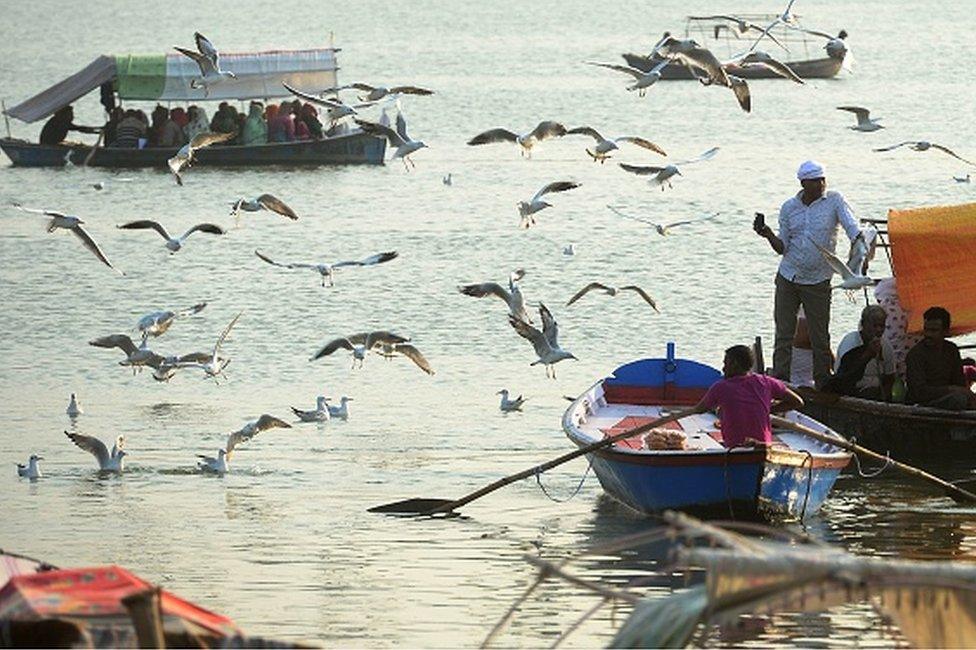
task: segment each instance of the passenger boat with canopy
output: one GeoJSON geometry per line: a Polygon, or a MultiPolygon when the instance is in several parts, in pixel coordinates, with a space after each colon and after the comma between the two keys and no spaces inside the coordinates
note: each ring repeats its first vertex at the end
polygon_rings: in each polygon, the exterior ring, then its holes
{"type": "MultiPolygon", "coordinates": [[[[724,448],[720,420],[710,412],[669,423],[665,429],[651,429],[649,446],[642,435],[625,439],[590,454],[592,468],[607,494],[641,513],[654,513],[669,509],[734,518],[762,516],[802,519],[819,511],[839,474],[852,458],[850,452],[795,431],[774,428],[774,443],[768,446],[724,448]]],[[[668,343],[666,357],[637,360],[617,368],[610,377],[600,380],[572,402],[563,417],[563,429],[571,441],[582,448],[697,403],[712,384],[722,378],[719,370],[692,360],[676,358],[674,343],[668,343]]],[[[841,436],[807,415],[791,412],[785,417],[841,442],[841,436]]]]}
{"type": "MultiPolygon", "coordinates": [[[[96,89],[101,89],[103,101],[144,101],[194,103],[239,100],[267,100],[293,97],[282,83],[312,94],[337,85],[336,48],[327,48],[221,54],[221,67],[237,76],[206,88],[192,82],[200,78],[199,68],[193,60],[177,52],[155,55],[101,55],[80,71],[19,104],[3,111],[5,115],[29,124],[44,119],[96,89]]],[[[323,139],[236,146],[214,146],[196,152],[197,161],[208,165],[233,166],[351,164],[383,164],[387,140],[353,129],[323,139]]],[[[15,166],[58,167],[73,164],[115,168],[166,167],[166,160],[176,154],[177,148],[155,147],[141,149],[79,144],[44,145],[10,137],[8,124],[8,136],[0,140],[0,147],[15,166]]]]}
{"type": "MultiPolygon", "coordinates": [[[[759,47],[784,63],[801,79],[831,78],[837,76],[845,66],[849,67],[853,58],[845,42],[847,34],[843,29],[835,36],[815,30],[806,29],[799,25],[789,26],[779,22],[769,32],[783,47],[766,38],[759,47]]],[[[683,39],[693,39],[714,53],[720,61],[727,61],[749,49],[762,32],[753,28],[743,31],[739,26],[749,24],[765,28],[779,17],[774,14],[737,14],[733,16],[687,16],[683,39]],[[731,18],[740,19],[738,23],[731,18]]],[[[725,67],[728,73],[744,79],[764,79],[783,78],[764,66],[742,66],[730,64],[725,67]]],[[[659,57],[628,53],[622,55],[627,64],[644,72],[649,72],[664,60],[659,57]]],[[[668,63],[661,71],[661,80],[693,80],[695,76],[686,66],[668,63]]]]}
{"type": "MultiPolygon", "coordinates": [[[[976,331],[976,228],[976,203],[890,210],[887,220],[874,221],[888,254],[894,276],[893,282],[885,281],[877,289],[887,285],[895,289],[900,314],[892,314],[887,301],[881,301],[889,316],[889,327],[903,327],[909,336],[919,337],[923,328],[922,313],[931,306],[938,305],[948,309],[952,318],[951,336],[959,336],[976,331]]],[[[902,460],[960,453],[972,453],[976,446],[976,411],[954,411],[908,404],[883,402],[826,393],[809,388],[801,388],[797,391],[805,399],[803,412],[825,423],[848,438],[856,438],[858,444],[902,460]]]]}

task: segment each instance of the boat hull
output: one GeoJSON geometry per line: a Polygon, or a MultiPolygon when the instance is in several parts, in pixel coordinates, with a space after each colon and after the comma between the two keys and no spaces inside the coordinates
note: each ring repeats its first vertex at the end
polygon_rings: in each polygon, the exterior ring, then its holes
{"type": "MultiPolygon", "coordinates": [[[[825,57],[817,59],[784,62],[793,72],[803,79],[831,78],[837,76],[843,67],[843,59],[825,57]]],[[[755,66],[743,67],[731,64],[726,67],[728,73],[744,79],[783,79],[783,77],[762,66],[755,66]]],[[[668,64],[661,71],[661,80],[691,80],[695,78],[693,74],[687,67],[682,65],[668,64]]],[[[622,55],[627,64],[644,72],[648,72],[661,60],[657,59],[649,59],[644,56],[631,53],[622,55]]]]}
{"type": "MultiPolygon", "coordinates": [[[[197,164],[221,167],[255,167],[276,165],[291,166],[308,166],[338,164],[383,164],[387,140],[362,133],[354,133],[326,139],[242,146],[212,146],[197,151],[194,156],[197,164]]],[[[178,152],[176,148],[98,148],[93,151],[88,145],[43,145],[8,138],[0,140],[0,147],[15,166],[30,167],[64,167],[69,160],[71,164],[111,168],[156,168],[167,169],[167,160],[178,152]]]]}

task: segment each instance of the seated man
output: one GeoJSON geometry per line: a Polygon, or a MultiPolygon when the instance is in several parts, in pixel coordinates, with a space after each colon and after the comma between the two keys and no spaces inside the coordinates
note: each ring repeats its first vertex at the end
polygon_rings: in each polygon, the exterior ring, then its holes
{"type": "Polygon", "coordinates": [[[951,323],[949,312],[941,307],[932,307],[924,312],[923,340],[910,349],[906,357],[907,402],[930,407],[957,410],[976,408],[976,396],[967,388],[958,346],[946,339],[951,323]]]}
{"type": "Polygon", "coordinates": [[[74,114],[72,106],[68,105],[58,109],[50,119],[45,123],[40,134],[39,140],[40,144],[49,145],[58,145],[65,141],[68,131],[75,131],[94,134],[99,133],[101,129],[97,127],[78,126],[73,123],[74,114]]]}
{"type": "Polygon", "coordinates": [[[880,304],[866,305],[861,314],[859,330],[848,333],[841,341],[838,347],[833,377],[825,384],[824,391],[876,400],[891,401],[895,372],[894,350],[889,342],[883,339],[887,320],[887,312],[880,304]]]}
{"type": "Polygon", "coordinates": [[[743,345],[729,347],[725,352],[723,366],[724,378],[712,385],[696,406],[667,417],[664,421],[674,421],[690,415],[703,413],[718,407],[724,447],[731,448],[757,444],[769,444],[773,441],[769,416],[771,412],[781,413],[798,408],[803,405],[803,400],[781,381],[772,377],[751,372],[755,362],[751,348],[743,345]]]}

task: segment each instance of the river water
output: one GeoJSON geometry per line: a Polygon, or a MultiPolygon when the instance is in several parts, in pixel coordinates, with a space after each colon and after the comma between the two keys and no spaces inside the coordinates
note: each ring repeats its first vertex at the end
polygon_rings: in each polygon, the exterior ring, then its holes
{"type": "MultiPolygon", "coordinates": [[[[876,1],[796,3],[806,24],[831,32],[848,29],[856,73],[797,86],[784,81],[753,82],[753,114],[740,113],[730,94],[688,83],[661,84],[641,99],[623,89],[625,78],[581,63],[618,60],[619,52],[646,50],[664,29],[681,30],[685,14],[737,10],[733,5],[673,0],[612,8],[590,3],[385,3],[276,5],[223,2],[138,10],[123,2],[62,3],[44,0],[7,6],[1,29],[0,85],[8,107],[73,72],[101,53],[160,52],[200,30],[226,51],[320,46],[335,32],[343,82],[408,83],[434,88],[438,94],[404,101],[412,135],[429,143],[410,174],[400,166],[243,170],[192,168],[182,189],[163,170],[125,171],[126,183],[98,169],[0,169],[0,199],[76,213],[126,277],[115,277],[65,232],[46,236],[39,218],[4,208],[0,233],[0,461],[0,546],[65,566],[117,563],[237,622],[249,633],[342,646],[476,646],[534,577],[524,553],[555,559],[655,525],[608,501],[591,475],[571,501],[556,502],[527,480],[474,503],[454,520],[406,520],[367,514],[369,506],[414,496],[452,498],[569,450],[559,424],[565,401],[630,359],[663,354],[666,342],[676,340],[679,354],[717,364],[725,346],[770,337],[775,254],[749,230],[754,210],[771,215],[796,188],[795,168],[806,157],[825,162],[830,186],[843,192],[859,216],[882,218],[891,207],[972,201],[975,186],[952,182],[966,167],[937,152],[874,154],[870,148],[923,137],[976,156],[971,69],[959,64],[971,44],[973,1],[925,9],[876,1]],[[690,167],[668,192],[585,156],[582,137],[545,142],[528,161],[509,146],[465,147],[464,141],[488,127],[529,128],[543,118],[649,138],[680,159],[720,145],[716,159],[690,167]],[[206,300],[205,312],[177,323],[154,347],[167,354],[206,349],[236,312],[245,311],[227,344],[230,381],[219,386],[186,372],[164,385],[116,366],[119,354],[85,345],[96,336],[132,331],[139,316],[155,309],[178,308],[206,300]],[[534,366],[531,347],[512,333],[500,302],[459,296],[458,282],[502,281],[517,266],[527,270],[522,286],[530,301],[545,301],[559,320],[561,341],[581,360],[561,363],[555,382],[534,366]],[[319,394],[353,396],[349,421],[269,431],[237,450],[231,473],[219,480],[194,473],[195,453],[213,453],[231,431],[264,412],[285,416],[290,405],[309,408],[319,394]],[[361,371],[344,354],[309,363],[310,354],[331,337],[384,327],[410,336],[438,372],[428,377],[404,359],[369,358],[361,371]],[[91,458],[65,439],[67,397],[77,391],[85,410],[76,429],[108,440],[124,433],[130,457],[123,477],[98,478],[91,458]],[[271,268],[253,256],[254,249],[287,261],[339,260],[397,249],[400,259],[380,267],[339,272],[334,289],[322,289],[315,274],[271,268]],[[196,235],[173,257],[151,233],[118,231],[115,223],[154,217],[177,231],[204,220],[231,228],[224,238],[196,235]],[[659,316],[632,299],[588,298],[568,309],[563,304],[581,285],[594,280],[641,283],[659,301],[659,316]],[[225,206],[238,195],[278,194],[303,217],[295,224],[264,213],[245,216],[237,229],[225,206]],[[551,180],[579,180],[579,190],[555,196],[534,229],[519,231],[514,205],[551,180]],[[607,211],[607,202],[664,221],[721,213],[665,238],[607,211]],[[885,131],[853,133],[841,104],[864,104],[884,118],[885,131]],[[32,483],[15,478],[12,465],[33,452],[45,456],[43,480],[32,483]],[[530,397],[523,413],[500,414],[495,393],[503,387],[530,397]],[[576,256],[560,253],[572,241],[576,256]],[[106,179],[104,192],[88,184],[106,179]]],[[[887,472],[872,481],[845,475],[809,531],[852,552],[929,559],[976,560],[974,512],[887,472]]],[[[902,643],[867,606],[850,606],[817,615],[784,614],[756,622],[740,644],[890,647],[902,643]]],[[[504,646],[546,646],[596,601],[578,588],[547,582],[497,641],[504,646]]],[[[622,553],[574,563],[582,576],[623,584],[658,571],[655,555],[622,553]]],[[[625,615],[606,610],[585,623],[567,642],[575,646],[605,645],[625,615]]],[[[582,459],[555,469],[541,480],[554,498],[570,496],[587,469],[582,459]]],[[[855,326],[860,306],[836,294],[832,327],[834,341],[855,326]]],[[[969,459],[946,459],[928,465],[951,479],[969,474],[969,459]]],[[[94,95],[76,104],[78,123],[100,122],[94,95]]],[[[615,160],[650,165],[658,159],[643,150],[624,150],[615,160]]],[[[40,125],[12,125],[16,135],[35,138],[40,125]]],[[[650,590],[666,593],[672,581],[661,573],[650,590]]],[[[754,11],[777,11],[780,3],[760,2],[754,11]]]]}

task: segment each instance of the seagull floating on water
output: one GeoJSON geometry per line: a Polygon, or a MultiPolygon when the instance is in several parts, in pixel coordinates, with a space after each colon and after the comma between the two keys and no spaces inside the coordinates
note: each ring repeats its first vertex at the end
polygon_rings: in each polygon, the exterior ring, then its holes
{"type": "Polygon", "coordinates": [[[355,123],[367,134],[385,137],[391,147],[395,147],[391,160],[399,158],[403,161],[404,166],[409,172],[410,166],[417,167],[410,155],[428,146],[422,141],[412,140],[407,133],[406,121],[402,112],[398,111],[396,121],[396,131],[381,124],[354,118],[355,123]]]}
{"type": "Polygon", "coordinates": [[[576,253],[576,247],[575,243],[568,243],[562,248],[563,255],[570,256],[574,256],[576,253]]]}
{"type": "Polygon", "coordinates": [[[876,152],[885,152],[894,150],[907,145],[911,150],[922,152],[933,149],[943,152],[969,165],[976,166],[976,164],[960,156],[945,146],[927,141],[906,141],[886,147],[878,148],[873,149],[876,152]]]}
{"type": "Polygon", "coordinates": [[[452,173],[448,173],[447,175],[443,177],[442,182],[444,185],[448,186],[452,186],[453,182],[452,173]]]}
{"type": "Polygon", "coordinates": [[[160,336],[168,331],[176,319],[196,314],[205,308],[208,303],[202,302],[180,311],[156,311],[148,314],[139,319],[137,326],[138,331],[141,333],[144,339],[149,336],[156,337],[160,336]]]}
{"type": "Polygon", "coordinates": [[[580,187],[580,184],[572,181],[556,181],[548,184],[542,188],[528,201],[520,201],[517,205],[520,218],[520,226],[526,229],[536,224],[535,214],[544,209],[553,206],[541,198],[547,194],[568,191],[580,187]]]}
{"type": "Polygon", "coordinates": [[[210,40],[198,32],[194,33],[198,52],[177,46],[173,48],[193,60],[200,67],[201,79],[192,79],[189,84],[192,89],[204,88],[205,97],[209,97],[209,91],[210,87],[228,79],[237,79],[233,72],[221,70],[219,62],[219,53],[210,40]]]}
{"type": "Polygon", "coordinates": [[[231,216],[238,217],[241,211],[250,212],[256,212],[264,210],[273,212],[292,220],[298,220],[298,215],[286,204],[272,194],[264,193],[255,198],[249,199],[242,197],[232,204],[231,216]]]}
{"type": "Polygon", "coordinates": [[[663,156],[667,155],[665,151],[654,143],[641,137],[633,136],[622,136],[611,139],[605,138],[593,128],[585,126],[568,129],[567,135],[574,134],[585,135],[593,138],[597,143],[593,150],[586,149],[587,153],[592,157],[594,162],[604,163],[609,157],[610,152],[619,149],[617,142],[625,142],[633,144],[639,147],[653,151],[663,156]]]}
{"type": "Polygon", "coordinates": [[[117,436],[116,441],[110,452],[102,441],[94,437],[65,431],[65,435],[79,448],[92,454],[98,463],[100,471],[121,473],[124,468],[124,458],[127,454],[124,450],[125,439],[122,435],[117,436]]]}
{"type": "Polygon", "coordinates": [[[75,393],[71,392],[70,397],[69,404],[66,409],[66,413],[70,419],[74,419],[84,413],[77,398],[75,393]]]}
{"type": "Polygon", "coordinates": [[[356,368],[356,362],[359,361],[359,366],[362,367],[366,354],[376,346],[382,344],[395,344],[409,342],[410,339],[388,331],[373,331],[360,333],[345,337],[340,337],[328,342],[309,359],[313,361],[332,354],[341,348],[352,351],[352,367],[356,368]]]}
{"type": "Polygon", "coordinates": [[[698,162],[709,160],[715,156],[720,148],[718,147],[713,147],[696,158],[687,160],[674,162],[664,166],[639,166],[619,163],[620,167],[626,171],[639,175],[651,175],[650,183],[660,185],[662,192],[666,187],[672,187],[671,179],[677,175],[683,175],[680,170],[680,166],[691,164],[698,162]]]}
{"type": "Polygon", "coordinates": [[[558,326],[550,311],[540,302],[539,310],[543,327],[541,331],[528,323],[510,315],[509,322],[519,335],[531,342],[539,359],[529,365],[543,364],[546,368],[547,377],[556,378],[554,364],[565,359],[577,359],[573,354],[561,348],[558,343],[558,326]]]}
{"type": "Polygon", "coordinates": [[[966,176],[962,177],[958,177],[954,176],[952,179],[958,183],[970,183],[971,181],[971,174],[967,173],[966,176]]]}
{"type": "Polygon", "coordinates": [[[651,220],[626,214],[622,212],[612,205],[606,205],[609,209],[619,216],[652,226],[659,235],[663,236],[667,236],[671,234],[671,229],[679,226],[691,224],[710,220],[718,216],[721,213],[715,213],[705,217],[662,224],[651,221],[651,220]]]}
{"type": "Polygon", "coordinates": [[[77,217],[51,210],[27,208],[18,203],[12,203],[13,207],[25,212],[51,217],[47,227],[47,232],[52,233],[57,229],[65,229],[73,233],[89,251],[93,253],[101,262],[121,275],[125,274],[112,265],[95,241],[91,237],[82,227],[85,222],[77,217]]]}
{"type": "Polygon", "coordinates": [[[393,251],[378,253],[359,261],[343,261],[330,264],[326,263],[279,263],[255,250],[255,255],[265,262],[274,266],[289,269],[308,269],[318,272],[321,277],[322,286],[326,287],[327,280],[329,288],[334,286],[334,272],[341,268],[370,266],[387,262],[397,258],[399,253],[393,251]]]}
{"type": "Polygon", "coordinates": [[[650,295],[643,289],[635,285],[628,285],[617,287],[610,286],[599,282],[591,282],[571,297],[567,303],[567,307],[579,300],[588,293],[594,290],[599,290],[612,297],[623,291],[632,291],[640,296],[646,303],[652,307],[655,312],[659,313],[656,303],[650,295]]]}
{"type": "Polygon", "coordinates": [[[840,106],[836,109],[853,113],[857,119],[857,123],[853,126],[848,127],[849,129],[862,132],[871,132],[885,128],[878,122],[883,118],[871,118],[869,109],[856,106],[840,106]]]}
{"type": "Polygon", "coordinates": [[[458,287],[459,293],[478,298],[493,295],[503,300],[509,308],[509,314],[528,323],[532,322],[525,307],[525,300],[517,282],[525,275],[524,269],[516,269],[509,274],[508,290],[493,282],[488,282],[477,284],[462,285],[458,287]]]}
{"type": "Polygon", "coordinates": [[[519,396],[513,399],[509,398],[509,392],[507,389],[503,389],[495,393],[501,395],[501,399],[499,408],[503,412],[521,411],[522,406],[527,399],[520,394],[519,396]]]}
{"type": "Polygon", "coordinates": [[[551,138],[566,135],[567,131],[563,125],[554,121],[542,121],[532,130],[523,134],[518,134],[503,128],[496,128],[480,133],[466,143],[471,146],[503,142],[511,142],[519,145],[522,156],[531,158],[531,152],[534,146],[540,141],[551,138]]]}
{"type": "Polygon", "coordinates": [[[198,469],[206,473],[215,473],[222,476],[228,471],[228,463],[236,447],[243,443],[248,441],[261,432],[274,428],[292,428],[290,424],[270,414],[262,414],[257,420],[250,422],[240,429],[231,433],[228,437],[226,447],[218,450],[217,457],[199,455],[198,469]]]}
{"type": "Polygon", "coordinates": [[[194,161],[196,151],[206,147],[233,139],[238,134],[234,133],[225,133],[203,132],[196,135],[186,144],[181,147],[175,155],[167,160],[167,164],[179,186],[183,185],[182,175],[183,171],[190,167],[194,161]]]}
{"type": "Polygon", "coordinates": [[[338,418],[343,420],[347,420],[349,416],[348,402],[353,401],[353,398],[345,396],[340,397],[340,403],[338,406],[332,405],[328,405],[328,408],[331,418],[338,418]]]}
{"type": "Polygon", "coordinates": [[[182,248],[188,237],[195,232],[200,232],[217,235],[224,235],[225,231],[221,227],[211,223],[204,223],[198,224],[192,227],[179,237],[172,237],[164,227],[156,221],[150,220],[138,220],[118,225],[117,228],[134,230],[141,229],[150,229],[154,230],[166,241],[165,246],[173,255],[182,248]]]}
{"type": "Polygon", "coordinates": [[[25,478],[32,480],[36,480],[42,476],[38,463],[39,460],[44,460],[44,457],[33,454],[29,456],[27,465],[23,464],[17,463],[17,469],[18,477],[25,478]]]}
{"type": "Polygon", "coordinates": [[[301,422],[323,422],[331,420],[331,412],[326,402],[326,397],[319,395],[316,401],[316,408],[311,410],[302,410],[294,407],[290,407],[294,414],[298,417],[301,422]]]}

